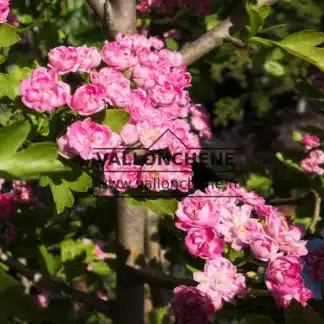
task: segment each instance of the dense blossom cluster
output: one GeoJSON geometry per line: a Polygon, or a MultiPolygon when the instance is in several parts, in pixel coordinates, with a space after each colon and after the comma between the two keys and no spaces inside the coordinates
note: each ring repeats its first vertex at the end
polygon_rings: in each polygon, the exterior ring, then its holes
{"type": "MultiPolygon", "coordinates": [[[[208,304],[208,300],[212,301],[215,311],[221,309],[224,302],[235,303],[234,297],[247,292],[245,278],[228,259],[221,255],[226,244],[230,244],[231,248],[238,251],[249,248],[252,254],[257,259],[268,263],[265,275],[265,282],[267,287],[272,293],[278,304],[283,307],[287,307],[292,299],[297,299],[304,307],[312,292],[306,287],[301,276],[302,266],[301,256],[307,255],[306,241],[302,240],[303,232],[300,227],[290,224],[276,208],[266,204],[263,198],[237,185],[229,183],[224,190],[211,185],[203,192],[198,190],[181,201],[176,213],[177,219],[176,226],[187,232],[185,243],[187,248],[190,253],[206,260],[204,271],[194,273],[194,279],[199,282],[198,286],[188,291],[189,297],[193,294],[191,290],[196,289],[196,294],[203,293],[205,304],[201,303],[195,307],[197,314],[201,313],[201,305],[208,304]]],[[[185,308],[177,305],[177,299],[185,301],[186,290],[180,289],[181,297],[176,296],[180,291],[175,290],[175,298],[171,304],[171,310],[179,317],[184,316],[185,308]]],[[[207,314],[197,316],[187,323],[210,323],[206,320],[202,321],[201,317],[207,314]]]]}
{"type": "Polygon", "coordinates": [[[8,0],[0,0],[0,23],[6,23],[7,21],[8,16],[10,11],[10,1],[8,0]]]}
{"type": "Polygon", "coordinates": [[[195,9],[199,15],[206,15],[210,13],[212,9],[212,0],[204,0],[200,1],[196,0],[176,0],[172,1],[158,0],[141,0],[137,7],[138,11],[145,12],[151,9],[155,11],[160,12],[171,14],[178,8],[180,9],[184,9],[188,10],[195,9]]]}
{"type": "Polygon", "coordinates": [[[304,171],[308,173],[311,173],[319,175],[323,175],[324,173],[324,168],[321,167],[321,164],[324,164],[324,152],[320,149],[316,149],[314,148],[319,148],[321,144],[320,140],[317,136],[313,135],[304,135],[302,139],[302,143],[307,151],[311,150],[313,150],[308,153],[308,156],[301,161],[301,166],[304,171]]]}
{"type": "MultiPolygon", "coordinates": [[[[101,51],[87,46],[75,47],[58,47],[51,50],[48,56],[48,68],[39,67],[34,70],[30,78],[21,82],[20,88],[23,102],[27,107],[40,111],[51,112],[57,108],[66,105],[80,116],[82,120],[77,120],[68,127],[66,134],[59,138],[57,142],[61,156],[68,159],[78,155],[85,160],[95,159],[106,154],[120,154],[128,147],[137,143],[149,152],[164,150],[174,153],[187,152],[192,148],[199,150],[199,137],[211,138],[208,113],[202,106],[193,104],[186,89],[191,85],[191,77],[182,62],[182,54],[165,49],[162,41],[154,37],[148,38],[142,35],[131,35],[119,34],[114,42],[106,42],[101,51]],[[119,134],[111,131],[108,126],[99,124],[92,119],[93,115],[107,109],[122,109],[129,113],[130,118],[119,134]],[[89,73],[89,82],[82,83],[72,94],[71,87],[64,80],[65,74],[77,72],[89,73]],[[102,60],[107,66],[103,66],[102,60]]],[[[183,191],[188,190],[192,176],[191,166],[184,161],[176,165],[179,171],[177,175],[173,172],[174,164],[169,164],[138,167],[130,155],[127,159],[130,163],[114,164],[108,158],[105,167],[105,178],[108,184],[122,191],[142,185],[156,191],[177,189],[183,191]],[[176,179],[183,179],[184,186],[174,184],[176,179]],[[155,185],[158,178],[160,183],[155,185]]]]}

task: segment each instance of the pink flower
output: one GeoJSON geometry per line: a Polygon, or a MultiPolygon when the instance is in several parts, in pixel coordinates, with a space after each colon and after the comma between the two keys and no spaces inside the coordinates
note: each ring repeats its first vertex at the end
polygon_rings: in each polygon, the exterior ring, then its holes
{"type": "Polygon", "coordinates": [[[49,298],[47,294],[46,295],[44,294],[38,294],[37,296],[37,300],[39,307],[43,308],[47,308],[49,305],[49,298]]]}
{"type": "Polygon", "coordinates": [[[32,202],[36,200],[37,202],[37,197],[35,197],[35,195],[31,186],[27,183],[21,183],[21,181],[15,181],[14,179],[13,184],[13,188],[10,192],[10,194],[12,197],[14,201],[22,203],[27,202],[32,202]]]}
{"type": "Polygon", "coordinates": [[[324,249],[323,247],[310,252],[309,251],[305,259],[306,262],[309,267],[312,280],[315,281],[324,281],[324,249]]]}
{"type": "Polygon", "coordinates": [[[73,95],[69,104],[70,108],[74,110],[80,114],[86,116],[94,114],[106,108],[106,104],[105,104],[104,100],[106,96],[106,90],[102,85],[88,84],[79,87],[73,95]]]}
{"type": "Polygon", "coordinates": [[[301,162],[301,166],[304,171],[304,172],[309,173],[313,173],[322,176],[324,173],[324,169],[319,166],[315,161],[308,157],[308,158],[303,159],[301,162]]]}
{"type": "Polygon", "coordinates": [[[191,254],[199,257],[205,259],[212,259],[220,256],[223,250],[225,245],[224,240],[218,237],[216,230],[210,227],[201,227],[197,228],[193,227],[187,233],[185,241],[186,246],[188,250],[191,254]]]}
{"type": "Polygon", "coordinates": [[[53,69],[57,71],[60,74],[65,74],[71,72],[75,72],[77,71],[79,67],[78,52],[76,48],[74,47],[70,47],[61,46],[51,49],[48,55],[48,62],[49,60],[48,66],[53,69]]]}
{"type": "Polygon", "coordinates": [[[81,159],[87,160],[95,158],[97,154],[103,154],[111,151],[111,149],[120,145],[120,138],[118,134],[112,132],[108,126],[102,126],[91,121],[92,119],[88,118],[82,121],[77,121],[72,124],[68,127],[66,137],[67,135],[68,143],[69,147],[73,150],[73,153],[80,155],[81,159]]]}
{"type": "Polygon", "coordinates": [[[209,115],[207,111],[203,106],[199,105],[193,105],[190,107],[190,111],[192,116],[190,121],[194,129],[198,131],[200,136],[209,139],[212,137],[212,130],[209,115]]]}
{"type": "Polygon", "coordinates": [[[260,234],[253,237],[250,244],[251,249],[256,258],[263,261],[267,261],[272,258],[276,255],[279,249],[279,247],[276,241],[270,237],[266,235],[265,235],[260,234]]]}
{"type": "MultiPolygon", "coordinates": [[[[166,148],[169,146],[170,136],[168,129],[170,123],[163,118],[161,114],[159,118],[154,118],[152,119],[148,118],[140,122],[136,125],[139,137],[139,140],[143,143],[144,147],[150,150],[157,150],[166,148]]],[[[158,113],[157,111],[157,115],[159,115],[158,113]]]]}
{"type": "Polygon", "coordinates": [[[67,159],[70,159],[74,157],[77,153],[73,148],[69,146],[69,140],[67,135],[64,135],[57,139],[57,143],[59,154],[63,157],[67,159]]]}
{"type": "Polygon", "coordinates": [[[5,23],[7,22],[7,18],[9,14],[10,9],[9,6],[9,0],[0,0],[0,23],[5,23]]]}
{"type": "Polygon", "coordinates": [[[52,111],[56,108],[62,106],[67,103],[70,99],[70,89],[69,85],[63,82],[57,82],[57,74],[52,70],[48,70],[45,68],[36,68],[29,79],[21,81],[20,85],[20,89],[22,96],[22,102],[28,107],[40,111],[52,111]]]}
{"type": "Polygon", "coordinates": [[[98,50],[94,47],[90,47],[90,48],[85,45],[84,46],[78,47],[76,48],[78,65],[78,70],[81,71],[85,72],[89,72],[94,68],[98,66],[101,62],[101,56],[98,50]]]}
{"type": "Polygon", "coordinates": [[[136,65],[137,63],[137,56],[126,46],[122,44],[115,42],[106,42],[102,50],[101,55],[102,59],[108,66],[113,68],[117,70],[123,71],[136,65]]]}
{"type": "Polygon", "coordinates": [[[197,289],[207,294],[211,298],[216,310],[222,309],[223,305],[223,301],[235,304],[235,295],[242,295],[246,292],[246,288],[245,277],[241,274],[238,273],[236,268],[227,258],[219,257],[213,260],[208,260],[205,265],[204,272],[196,272],[193,274],[194,280],[199,282],[197,289]]]}
{"type": "Polygon", "coordinates": [[[96,293],[97,297],[101,299],[101,300],[108,301],[108,297],[106,293],[102,291],[97,291],[96,293]]]}
{"type": "Polygon", "coordinates": [[[175,316],[177,324],[212,324],[215,311],[214,307],[210,298],[207,294],[199,290],[195,287],[178,286],[174,290],[174,295],[171,301],[170,306],[170,313],[175,316]]]}
{"type": "Polygon", "coordinates": [[[105,88],[106,92],[106,98],[109,104],[117,107],[124,108],[128,106],[130,102],[131,98],[131,92],[130,81],[123,76],[122,73],[111,68],[104,68],[97,72],[91,72],[91,82],[94,84],[100,84],[105,88]]]}
{"type": "Polygon", "coordinates": [[[153,88],[150,91],[150,95],[154,106],[161,106],[170,105],[174,103],[179,90],[176,89],[171,82],[167,81],[162,85],[157,85],[153,88]]]}
{"type": "Polygon", "coordinates": [[[147,161],[142,168],[141,179],[141,184],[146,187],[155,192],[159,191],[170,190],[178,190],[182,192],[187,192],[192,186],[192,182],[191,182],[193,174],[191,166],[180,163],[176,164],[171,161],[166,162],[159,156],[157,156],[147,161]]]}
{"type": "Polygon", "coordinates": [[[116,188],[118,191],[123,192],[128,190],[134,188],[138,187],[141,169],[141,166],[134,163],[135,162],[134,155],[125,151],[118,150],[120,151],[113,151],[108,157],[104,166],[104,178],[107,184],[112,187],[116,188]]]}
{"type": "Polygon", "coordinates": [[[277,254],[274,258],[269,261],[265,276],[265,281],[267,288],[271,291],[275,298],[277,303],[281,306],[287,308],[293,298],[300,302],[305,308],[307,300],[311,297],[310,291],[304,286],[304,282],[301,276],[302,266],[301,259],[297,257],[293,256],[285,256],[282,254],[277,254]]]}
{"type": "Polygon", "coordinates": [[[98,259],[100,260],[104,260],[105,258],[105,254],[103,250],[97,245],[95,245],[95,253],[98,259]]]}
{"type": "Polygon", "coordinates": [[[307,150],[309,150],[313,148],[321,146],[320,145],[320,139],[316,136],[308,135],[304,135],[301,141],[303,141],[302,142],[307,150]]]}
{"type": "Polygon", "coordinates": [[[263,205],[265,202],[264,198],[261,197],[254,192],[250,192],[245,189],[237,184],[232,185],[234,184],[229,183],[227,186],[228,190],[228,194],[231,195],[239,200],[245,204],[248,204],[254,207],[258,206],[259,205],[263,205]]]}
{"type": "Polygon", "coordinates": [[[183,64],[183,58],[181,53],[168,50],[169,49],[162,49],[159,53],[160,62],[169,62],[167,63],[171,66],[169,67],[175,67],[182,66],[183,64]]]}
{"type": "Polygon", "coordinates": [[[229,209],[225,207],[220,207],[221,220],[221,224],[217,228],[219,232],[223,235],[226,242],[232,243],[232,248],[236,250],[240,250],[246,246],[250,241],[250,233],[248,227],[250,222],[255,222],[255,219],[250,219],[252,207],[248,205],[244,205],[240,207],[234,205],[233,207],[229,209]]]}
{"type": "Polygon", "coordinates": [[[7,219],[13,215],[14,213],[15,208],[15,204],[13,199],[10,194],[6,193],[4,194],[0,194],[0,219],[7,219]]]}
{"type": "Polygon", "coordinates": [[[120,135],[125,145],[131,145],[135,144],[138,140],[139,138],[136,126],[128,123],[121,129],[120,135]]]}

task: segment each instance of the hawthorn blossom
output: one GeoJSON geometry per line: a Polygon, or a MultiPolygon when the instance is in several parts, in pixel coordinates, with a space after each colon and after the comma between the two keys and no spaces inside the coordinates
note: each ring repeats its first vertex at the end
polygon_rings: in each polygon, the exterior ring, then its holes
{"type": "Polygon", "coordinates": [[[76,48],[76,49],[78,65],[78,71],[86,72],[90,72],[91,70],[92,69],[97,67],[101,62],[101,56],[98,50],[94,47],[88,47],[85,45],[81,46],[76,48]]]}
{"type": "Polygon", "coordinates": [[[69,104],[70,108],[75,111],[84,116],[88,116],[96,113],[106,108],[106,105],[104,100],[106,96],[106,90],[102,85],[88,84],[82,86],[77,89],[73,95],[69,104]]]}
{"type": "Polygon", "coordinates": [[[9,14],[10,10],[9,4],[9,0],[0,0],[0,23],[5,23],[7,22],[7,18],[9,14]]]}
{"type": "Polygon", "coordinates": [[[215,229],[210,227],[194,227],[188,230],[187,235],[185,239],[185,244],[188,250],[191,254],[199,257],[203,259],[211,259],[219,257],[223,251],[225,244],[224,240],[221,238],[219,238],[215,229]]]}
{"type": "MultiPolygon", "coordinates": [[[[81,159],[87,160],[97,158],[97,154],[104,154],[119,146],[121,140],[119,135],[111,131],[109,127],[100,125],[93,122],[88,118],[82,121],[77,121],[72,124],[68,127],[67,132],[64,139],[65,146],[59,146],[59,150],[62,150],[62,153],[58,152],[63,156],[80,155],[81,159]]],[[[62,144],[62,139],[58,141],[62,144]]]]}
{"type": "Polygon", "coordinates": [[[15,204],[13,199],[11,195],[8,193],[2,193],[4,194],[0,194],[0,219],[7,219],[13,215],[14,213],[15,208],[15,204]]]}
{"type": "Polygon", "coordinates": [[[193,274],[194,280],[199,282],[197,289],[207,294],[211,298],[216,310],[223,308],[223,302],[227,302],[235,304],[235,296],[246,294],[246,288],[245,277],[241,274],[238,273],[236,268],[227,258],[219,257],[212,260],[208,260],[205,265],[203,272],[196,272],[193,274]]]}
{"type": "Polygon", "coordinates": [[[307,307],[307,300],[311,298],[311,291],[304,286],[304,282],[301,276],[302,266],[301,259],[295,256],[284,256],[282,252],[270,260],[267,267],[265,275],[265,282],[267,287],[272,293],[277,303],[282,307],[287,308],[289,305],[292,299],[297,300],[303,307],[307,307]]]}
{"type": "Polygon", "coordinates": [[[64,46],[60,46],[55,48],[51,49],[48,55],[48,62],[49,60],[48,66],[59,73],[60,74],[64,74],[77,71],[79,67],[79,63],[78,52],[77,48],[69,46],[69,47],[64,46]]]}
{"type": "Polygon", "coordinates": [[[171,315],[175,316],[176,320],[178,324],[212,324],[215,311],[215,309],[209,296],[195,287],[178,286],[174,289],[173,293],[173,297],[170,303],[170,311],[171,315]]]}
{"type": "Polygon", "coordinates": [[[313,148],[321,146],[320,145],[320,140],[317,136],[313,135],[304,135],[301,141],[307,150],[309,150],[313,148]]]}
{"type": "Polygon", "coordinates": [[[28,107],[40,111],[47,111],[51,112],[56,108],[62,106],[67,103],[70,99],[70,86],[64,82],[58,81],[58,77],[55,71],[40,67],[35,69],[29,79],[21,81],[20,86],[20,91],[22,95],[22,102],[28,107]]]}

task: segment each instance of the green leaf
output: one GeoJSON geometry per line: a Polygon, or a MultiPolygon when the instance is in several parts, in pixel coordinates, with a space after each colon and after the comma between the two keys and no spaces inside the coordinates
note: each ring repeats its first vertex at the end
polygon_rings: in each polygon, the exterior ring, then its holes
{"type": "Polygon", "coordinates": [[[84,262],[88,263],[92,262],[95,258],[96,257],[94,253],[95,249],[94,243],[90,242],[86,244],[81,240],[74,240],[70,239],[62,242],[61,243],[61,258],[62,262],[72,261],[73,260],[83,255],[85,257],[84,262]]]}
{"type": "Polygon", "coordinates": [[[0,64],[4,63],[6,61],[6,57],[4,55],[0,55],[0,64]]]}
{"type": "Polygon", "coordinates": [[[169,37],[165,39],[167,49],[171,50],[172,51],[177,51],[179,49],[179,45],[177,41],[173,38],[169,37]]]}
{"type": "Polygon", "coordinates": [[[28,78],[32,72],[32,70],[26,67],[22,68],[19,67],[19,66],[15,66],[11,68],[10,73],[6,74],[0,74],[0,98],[3,97],[7,97],[13,100],[17,98],[20,94],[19,86],[21,81],[28,78]]]}
{"type": "Polygon", "coordinates": [[[279,77],[285,75],[285,69],[283,65],[278,62],[270,60],[266,62],[265,61],[264,67],[265,71],[266,71],[270,74],[274,76],[279,77]]]}
{"type": "Polygon", "coordinates": [[[54,255],[48,251],[45,245],[40,245],[39,247],[39,251],[42,257],[42,260],[45,266],[48,273],[51,274],[55,274],[58,269],[59,269],[60,265],[60,257],[54,255]]]}
{"type": "Polygon", "coordinates": [[[324,321],[320,316],[312,307],[308,305],[307,307],[303,308],[299,303],[294,300],[293,299],[290,305],[285,311],[285,323],[288,324],[294,324],[298,323],[309,324],[324,324],[324,321]]]}
{"type": "Polygon", "coordinates": [[[262,43],[265,45],[269,45],[269,43],[278,46],[287,52],[318,67],[320,70],[324,71],[324,48],[316,47],[324,42],[324,33],[319,32],[310,30],[305,30],[290,35],[281,41],[273,41],[265,39],[254,37],[252,41],[257,41],[262,43]]]}
{"type": "Polygon", "coordinates": [[[126,111],[122,109],[108,109],[104,111],[99,113],[94,116],[93,120],[100,124],[108,126],[113,132],[120,132],[125,124],[129,121],[130,117],[129,113],[126,111]]]}
{"type": "Polygon", "coordinates": [[[254,5],[249,3],[246,5],[246,9],[250,19],[250,24],[251,25],[247,26],[249,31],[249,37],[251,37],[257,34],[262,28],[266,19],[269,15],[271,11],[270,7],[268,6],[262,6],[254,5]]]}
{"type": "Polygon", "coordinates": [[[4,177],[31,179],[36,179],[45,174],[61,173],[69,170],[70,169],[57,159],[58,152],[55,143],[43,142],[41,143],[36,143],[31,145],[26,149],[9,156],[1,154],[1,156],[5,156],[5,159],[0,159],[0,175],[4,177]]]}
{"type": "Polygon", "coordinates": [[[275,324],[275,322],[270,318],[272,317],[267,316],[252,314],[250,314],[245,316],[243,322],[242,320],[242,324],[275,324]]]}
{"type": "Polygon", "coordinates": [[[17,281],[7,273],[0,269],[0,314],[5,317],[17,318],[24,321],[31,321],[36,320],[37,311],[37,307],[32,297],[24,293],[24,287],[17,281]]]}
{"type": "Polygon", "coordinates": [[[158,214],[171,216],[173,217],[178,208],[178,202],[176,199],[172,198],[161,198],[157,199],[148,199],[145,204],[150,209],[154,212],[158,214]]]}
{"type": "Polygon", "coordinates": [[[213,14],[211,15],[205,16],[204,21],[204,22],[206,26],[207,31],[211,30],[212,29],[217,26],[220,22],[220,20],[217,14],[213,14]]]}
{"type": "Polygon", "coordinates": [[[272,180],[269,178],[265,176],[260,175],[253,173],[251,173],[245,185],[247,189],[251,191],[255,191],[259,193],[264,195],[264,194],[268,193],[269,189],[270,189],[272,184],[272,180]]]}
{"type": "Polygon", "coordinates": [[[244,256],[244,251],[237,251],[231,248],[228,255],[228,259],[232,262],[236,261],[238,259],[242,259],[244,256]]]}
{"type": "Polygon", "coordinates": [[[17,28],[13,27],[12,25],[6,24],[0,24],[0,47],[8,47],[20,41],[20,37],[18,34],[18,32],[17,28]]]}
{"type": "Polygon", "coordinates": [[[188,264],[186,264],[186,268],[192,273],[199,272],[202,271],[193,267],[188,264]]]}
{"type": "Polygon", "coordinates": [[[111,273],[112,271],[108,264],[106,262],[100,261],[102,262],[95,262],[91,263],[92,268],[91,271],[100,275],[107,275],[111,273]]]}
{"type": "Polygon", "coordinates": [[[50,186],[52,192],[53,198],[56,204],[56,208],[58,213],[63,212],[65,208],[71,208],[74,203],[74,197],[71,191],[72,190],[76,192],[87,192],[92,186],[92,179],[86,172],[75,169],[73,171],[65,174],[64,177],[52,177],[54,178],[46,177],[42,178],[39,184],[44,187],[48,185],[50,186]]]}
{"type": "Polygon", "coordinates": [[[14,154],[20,148],[27,138],[31,130],[30,123],[22,121],[24,122],[19,122],[6,127],[0,128],[0,159],[4,159],[14,154]]]}
{"type": "Polygon", "coordinates": [[[168,313],[168,307],[161,307],[159,308],[155,308],[150,312],[149,317],[149,323],[152,324],[163,324],[165,318],[168,313]]]}

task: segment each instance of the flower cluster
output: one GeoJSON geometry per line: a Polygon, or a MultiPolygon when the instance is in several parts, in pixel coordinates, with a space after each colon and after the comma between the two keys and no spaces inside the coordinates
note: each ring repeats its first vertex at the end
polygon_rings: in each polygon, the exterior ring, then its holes
{"type": "MultiPolygon", "coordinates": [[[[191,254],[206,260],[204,271],[194,273],[194,279],[199,283],[196,289],[205,294],[211,299],[215,310],[221,309],[224,302],[235,303],[235,296],[244,294],[247,290],[245,278],[228,259],[222,255],[226,243],[238,251],[249,248],[253,256],[260,261],[268,262],[265,277],[265,283],[280,306],[287,307],[293,298],[305,306],[312,293],[305,286],[301,276],[302,266],[301,256],[307,255],[306,241],[301,239],[303,235],[302,229],[288,222],[278,209],[265,203],[264,199],[253,192],[249,192],[238,185],[230,183],[222,190],[211,185],[203,192],[198,190],[182,200],[176,213],[177,219],[176,226],[187,233],[185,240],[186,247],[191,254]]],[[[175,290],[175,297],[177,301],[177,290],[175,290]]]]}
{"type": "Polygon", "coordinates": [[[0,23],[5,23],[7,22],[7,18],[9,14],[10,10],[10,5],[9,0],[0,0],[0,23]]]}
{"type": "MultiPolygon", "coordinates": [[[[66,134],[57,139],[57,144],[61,155],[67,159],[79,156],[85,160],[102,158],[108,154],[118,154],[135,144],[144,148],[146,153],[156,153],[159,149],[170,153],[189,152],[192,147],[199,151],[199,137],[211,138],[211,129],[207,111],[200,105],[193,104],[187,90],[191,83],[191,77],[182,62],[182,54],[165,49],[162,41],[154,37],[148,38],[142,35],[134,35],[118,34],[115,42],[106,42],[100,53],[96,48],[60,46],[51,50],[48,56],[48,68],[40,67],[35,69],[30,78],[21,82],[22,101],[27,107],[40,111],[51,112],[60,106],[67,106],[81,118],[68,126],[66,134]],[[94,121],[93,116],[108,109],[121,109],[127,112],[130,118],[119,134],[112,132],[109,126],[100,124],[94,121]],[[69,84],[64,82],[66,73],[82,73],[83,79],[87,80],[72,93],[69,84]],[[104,63],[108,66],[100,66],[104,63]]],[[[162,165],[145,165],[141,167],[135,164],[132,157],[127,157],[128,163],[105,163],[105,181],[122,192],[143,184],[150,189],[156,191],[175,189],[182,191],[188,190],[192,176],[191,165],[184,161],[178,164],[179,174],[173,172],[175,165],[169,163],[162,165]],[[175,185],[175,180],[180,178],[188,184],[175,185]],[[117,185],[120,180],[127,180],[128,184],[117,185]]]]}
{"type": "Polygon", "coordinates": [[[151,9],[155,11],[171,14],[177,9],[175,8],[181,8],[189,10],[195,8],[196,12],[200,15],[206,15],[210,13],[212,8],[212,1],[210,0],[197,1],[189,0],[176,0],[172,1],[158,0],[141,0],[137,7],[138,11],[145,12],[151,9]]]}
{"type": "Polygon", "coordinates": [[[319,175],[323,175],[324,173],[324,169],[320,165],[324,163],[324,152],[320,149],[314,149],[320,147],[320,140],[317,136],[311,135],[304,135],[301,141],[307,151],[311,150],[313,150],[308,153],[308,156],[301,161],[301,166],[304,171],[308,173],[311,173],[319,175]]]}

